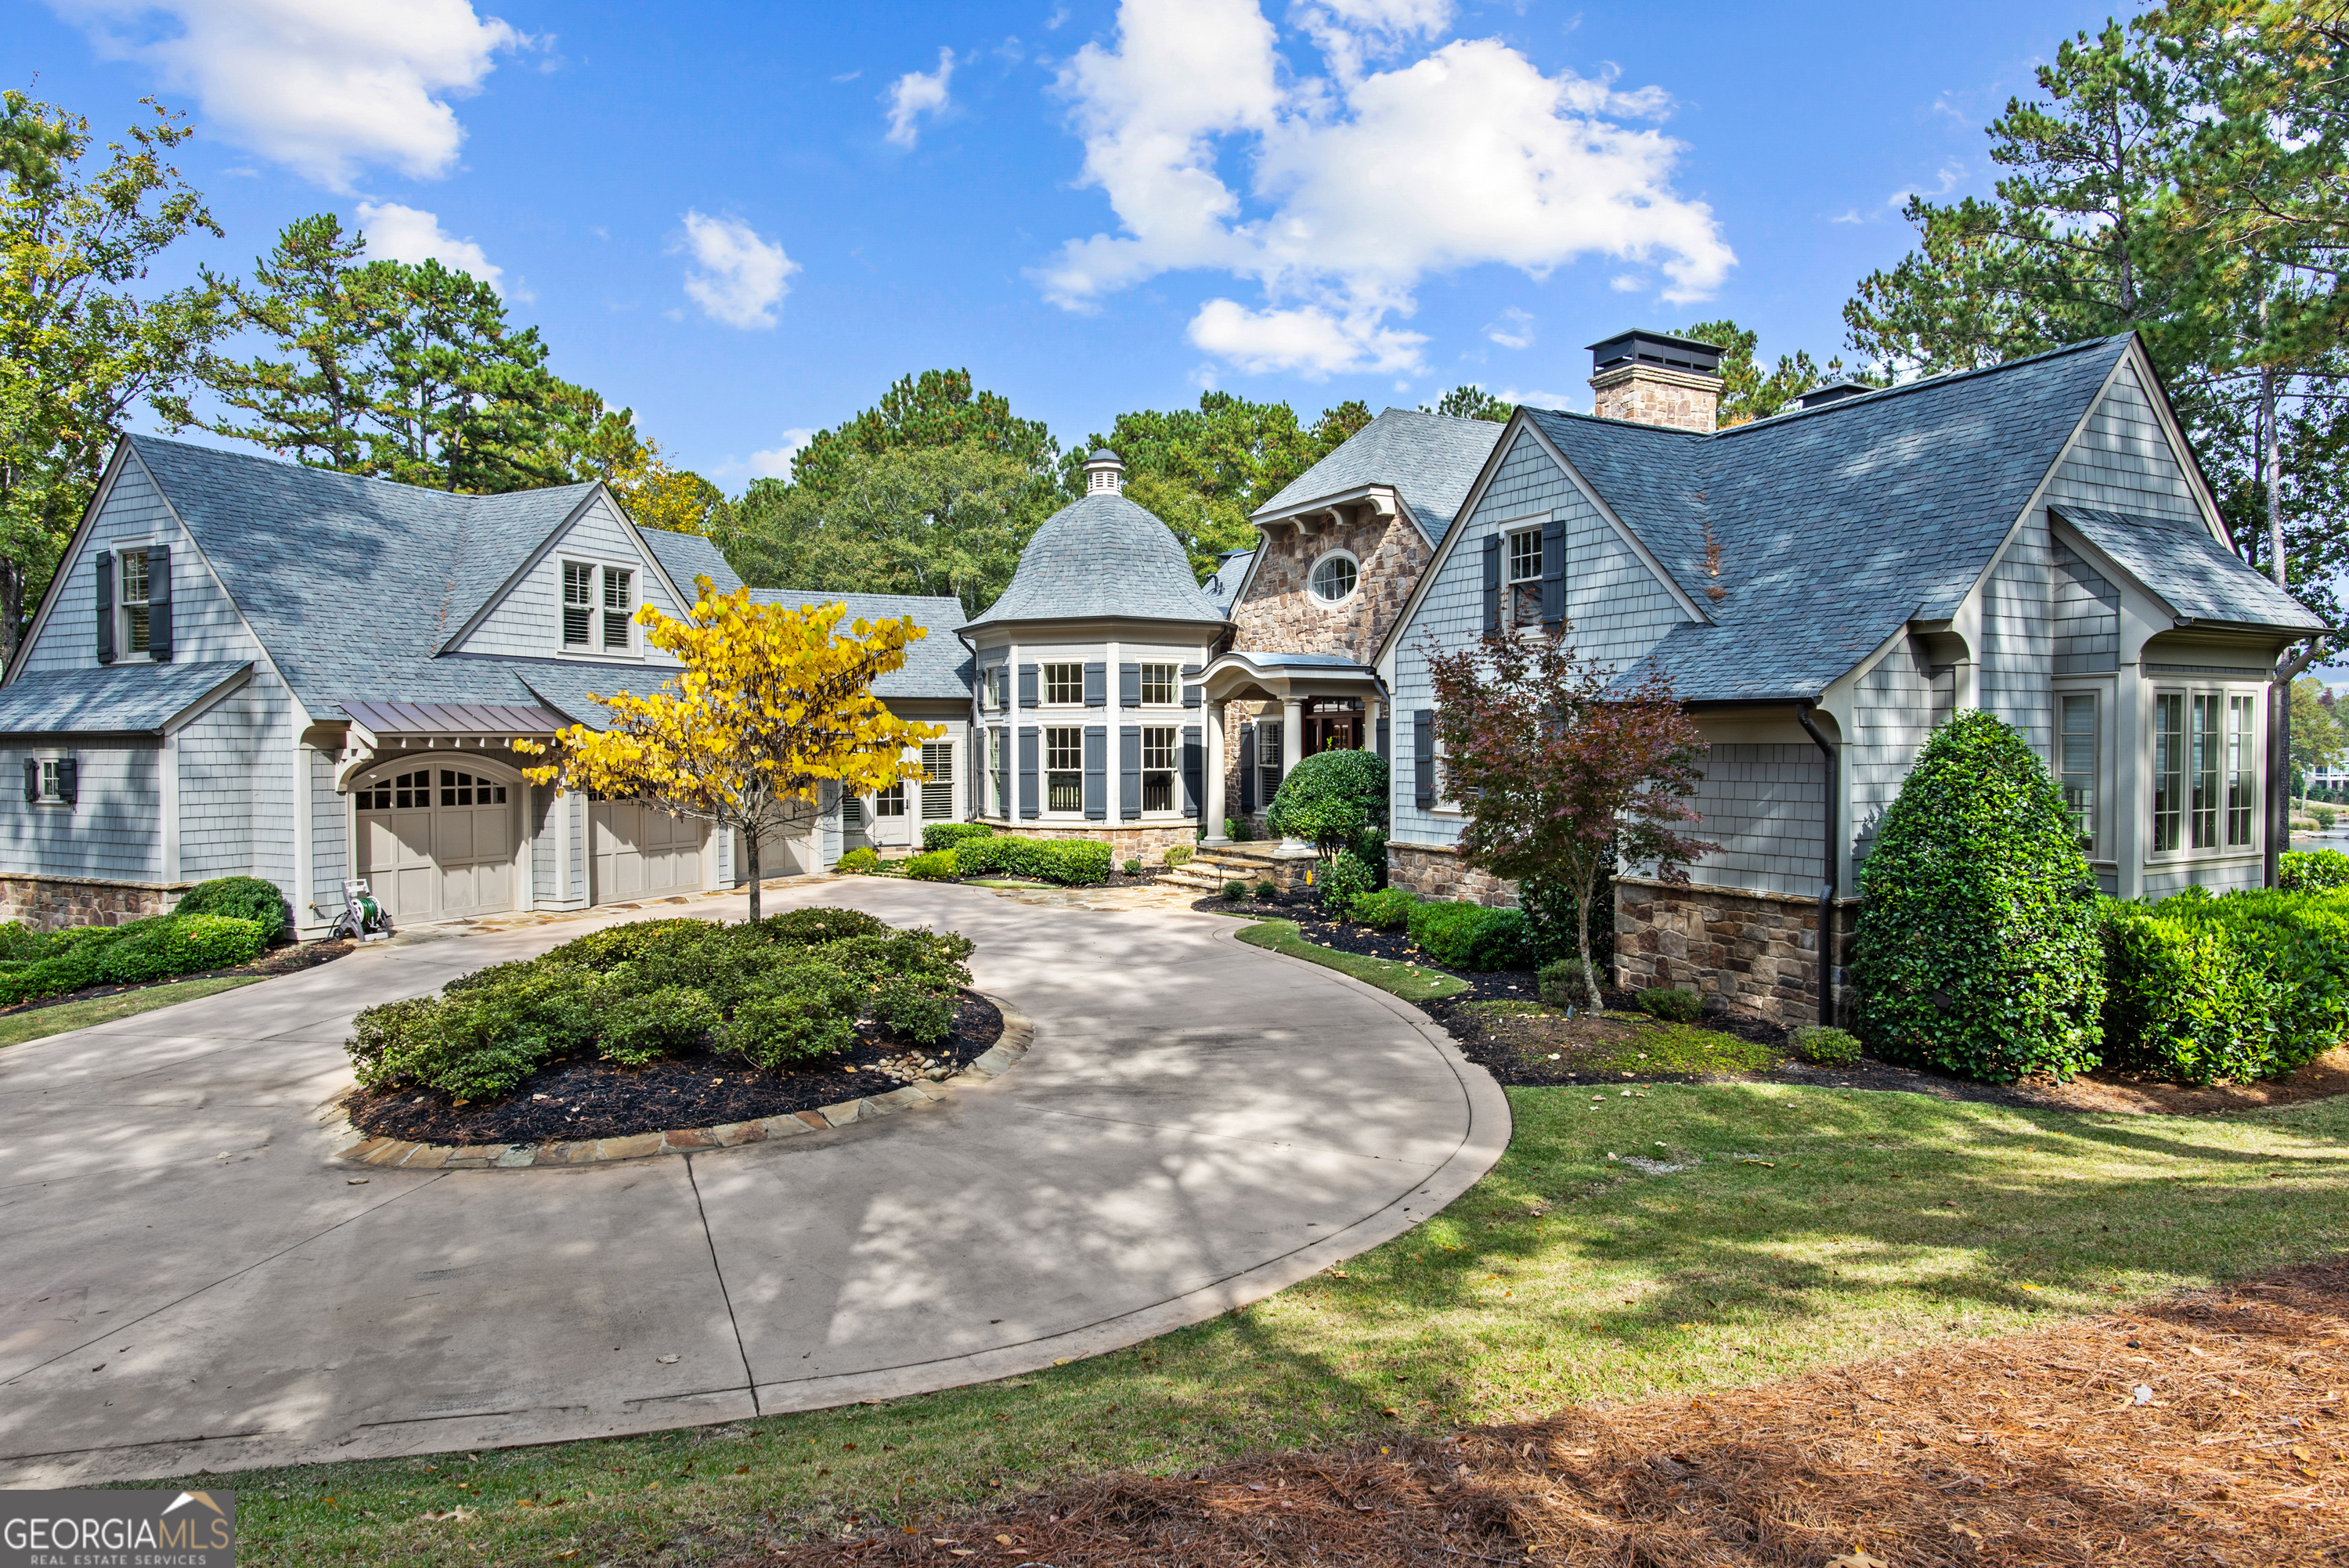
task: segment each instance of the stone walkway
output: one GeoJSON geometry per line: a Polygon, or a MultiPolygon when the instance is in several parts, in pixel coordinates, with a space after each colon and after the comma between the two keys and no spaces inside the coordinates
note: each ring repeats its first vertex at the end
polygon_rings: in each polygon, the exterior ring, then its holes
{"type": "MultiPolygon", "coordinates": [[[[582,1166],[497,1170],[353,1170],[316,1114],[351,1080],[341,1046],[358,1006],[429,991],[479,965],[532,955],[595,923],[673,913],[678,905],[367,947],[337,963],[104,1026],[0,1050],[0,1486],[42,1486],[611,1435],[894,1397],[1012,1375],[1134,1342],[1262,1296],[1405,1230],[1456,1197],[1497,1159],[1509,1131],[1506,1099],[1414,1010],[1341,975],[1237,944],[1232,923],[1184,911],[1047,907],[969,888],[866,879],[792,880],[770,903],[839,903],[971,935],[976,983],[1034,1020],[1034,1043],[1016,1071],[911,1114],[730,1148],[582,1166]]],[[[740,917],[740,897],[692,901],[690,913],[740,917]]]]}

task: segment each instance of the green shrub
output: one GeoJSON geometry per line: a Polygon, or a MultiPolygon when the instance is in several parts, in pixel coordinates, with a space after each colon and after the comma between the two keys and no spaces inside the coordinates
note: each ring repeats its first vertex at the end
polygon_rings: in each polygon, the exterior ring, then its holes
{"type": "MultiPolygon", "coordinates": [[[[722,937],[727,930],[715,922],[687,917],[671,917],[616,925],[579,937],[553,948],[538,961],[572,965],[602,974],[656,951],[674,952],[722,937]]],[[[474,983],[492,971],[485,969],[450,984],[452,988],[474,983]]]]}
{"type": "Polygon", "coordinates": [[[1585,999],[1582,972],[1577,960],[1570,956],[1554,960],[1542,965],[1537,972],[1537,995],[1545,1006],[1571,1011],[1584,1005],[1585,999]]]}
{"type": "Polygon", "coordinates": [[[2289,1073],[2339,1043],[2349,1031],[2349,889],[2310,892],[2257,890],[2214,898],[2197,887],[2155,904],[2108,903],[2104,912],[2106,1056],[2112,1063],[2192,1082],[2246,1081],[2289,1073]]]}
{"type": "Polygon", "coordinates": [[[871,872],[881,865],[881,858],[875,851],[868,847],[858,847],[850,850],[840,856],[835,863],[836,870],[849,874],[863,874],[871,872]]]}
{"type": "Polygon", "coordinates": [[[512,1090],[547,1059],[585,1047],[596,1037],[597,976],[576,966],[541,963],[498,966],[498,978],[434,998],[416,998],[365,1009],[357,1015],[347,1050],[361,1085],[373,1088],[414,1083],[442,1090],[463,1101],[496,1098],[512,1090]]]}
{"type": "Polygon", "coordinates": [[[603,1054],[626,1067],[637,1067],[699,1045],[719,1028],[722,1021],[719,1009],[705,993],[692,988],[671,985],[617,998],[603,1010],[598,1044],[603,1054]]]}
{"type": "Polygon", "coordinates": [[[1237,901],[1246,898],[1248,891],[1247,884],[1240,879],[1228,879],[1223,883],[1222,897],[1228,901],[1237,901]]]}
{"type": "Polygon", "coordinates": [[[32,931],[18,921],[0,922],[0,962],[19,962],[32,960],[39,955],[45,945],[45,936],[32,931]]]}
{"type": "Polygon", "coordinates": [[[1842,1029],[1822,1025],[1801,1026],[1791,1032],[1791,1043],[1795,1053],[1805,1060],[1815,1065],[1834,1068],[1847,1067],[1857,1062],[1862,1055],[1862,1046],[1856,1037],[1842,1029]]]}
{"type": "Polygon", "coordinates": [[[805,960],[777,975],[771,987],[743,999],[719,1032],[724,1046],[758,1066],[771,1071],[790,1062],[811,1059],[846,1048],[854,1040],[854,1021],[867,992],[861,983],[834,965],[805,960]]]}
{"type": "Polygon", "coordinates": [[[0,974],[0,1006],[12,1006],[20,1002],[63,995],[98,984],[98,966],[104,947],[97,944],[81,944],[53,955],[38,958],[0,974]]]}
{"type": "Polygon", "coordinates": [[[244,964],[258,956],[268,943],[269,931],[261,922],[225,914],[175,914],[123,927],[121,937],[99,950],[98,971],[100,984],[139,984],[244,964]]]}
{"type": "Polygon", "coordinates": [[[759,934],[766,940],[810,947],[858,936],[876,936],[891,934],[891,928],[876,917],[859,910],[823,906],[812,906],[762,918],[759,923],[759,934]]]}
{"type": "Polygon", "coordinates": [[[1515,910],[1488,908],[1470,903],[1430,901],[1413,905],[1407,917],[1411,938],[1438,964],[1451,968],[1486,971],[1525,967],[1530,958],[1527,925],[1523,913],[1515,910]]]}
{"type": "Polygon", "coordinates": [[[925,1045],[935,1045],[948,1037],[959,999],[952,995],[942,995],[908,977],[892,977],[882,982],[873,994],[872,1016],[896,1036],[925,1045]]]}
{"type": "Polygon", "coordinates": [[[1283,779],[1267,813],[1267,827],[1271,833],[1311,841],[1326,855],[1355,846],[1365,832],[1382,828],[1387,819],[1389,778],[1386,759],[1369,750],[1326,750],[1303,758],[1283,779]]]}
{"type": "Polygon", "coordinates": [[[2096,1065],[2104,991],[2095,884],[2059,788],[2022,734],[1986,713],[1970,710],[1933,734],[1887,813],[1859,877],[1862,900],[1853,965],[1859,1036],[1885,1060],[1933,1067],[1971,1078],[2003,1083],[2031,1072],[2077,1073],[2096,1065]]]}
{"type": "MultiPolygon", "coordinates": [[[[48,958],[110,945],[146,922],[135,921],[118,926],[87,926],[67,928],[49,934],[44,938],[40,957],[48,958]]],[[[151,920],[164,917],[147,917],[151,920]]]]}
{"type": "Polygon", "coordinates": [[[1278,897],[1279,891],[1278,884],[1270,879],[1260,879],[1254,885],[1255,895],[1261,900],[1272,900],[1278,897]]]}
{"type": "Polygon", "coordinates": [[[1140,876],[1143,872],[1143,862],[1139,858],[1130,857],[1123,863],[1123,873],[1129,876],[1140,876]]]}
{"type": "Polygon", "coordinates": [[[256,922],[263,926],[265,942],[274,942],[293,929],[285,897],[274,882],[247,876],[233,876],[199,882],[180,898],[171,913],[181,915],[209,914],[231,916],[256,922]]]}
{"type": "Polygon", "coordinates": [[[1194,847],[1186,845],[1174,845],[1165,849],[1163,855],[1163,863],[1171,868],[1179,867],[1189,862],[1194,857],[1194,847]]]}
{"type": "Polygon", "coordinates": [[[1335,918],[1348,915],[1358,901],[1374,892],[1375,876],[1370,865],[1350,851],[1341,851],[1322,868],[1318,885],[1321,904],[1335,918]]]}
{"type": "Polygon", "coordinates": [[[995,837],[995,829],[983,823],[934,822],[925,826],[923,832],[923,847],[925,851],[953,850],[970,841],[995,837]]]}
{"type": "Polygon", "coordinates": [[[1226,817],[1225,825],[1226,840],[1235,842],[1246,842],[1254,841],[1255,833],[1252,820],[1246,817],[1226,817]]]}
{"type": "Polygon", "coordinates": [[[2329,805],[2312,805],[2311,813],[2315,820],[2321,831],[2329,832],[2333,830],[2338,819],[2338,812],[2329,805]]]}
{"type": "Polygon", "coordinates": [[[1381,930],[1402,929],[1407,925],[1411,911],[1420,901],[1408,890],[1389,887],[1362,895],[1354,900],[1350,910],[1350,918],[1358,923],[1381,930]]]}
{"type": "Polygon", "coordinates": [[[1115,860],[1107,843],[1081,839],[1040,840],[1000,835],[965,842],[955,852],[965,875],[1003,875],[1025,877],[1065,886],[1100,885],[1107,881],[1115,860]]]}
{"type": "Polygon", "coordinates": [[[2349,886],[2349,854],[2330,849],[2312,851],[2289,851],[2279,857],[2279,887],[2285,892],[2319,892],[2349,886]]]}
{"type": "Polygon", "coordinates": [[[904,864],[904,875],[916,880],[935,881],[953,881],[957,877],[958,855],[953,849],[925,852],[909,858],[904,864]]]}
{"type": "Polygon", "coordinates": [[[1703,1001],[1697,992],[1687,988],[1651,987],[1635,994],[1634,1002],[1639,1010],[1662,1021],[1676,1023],[1692,1023],[1702,1015],[1703,1001]]]}

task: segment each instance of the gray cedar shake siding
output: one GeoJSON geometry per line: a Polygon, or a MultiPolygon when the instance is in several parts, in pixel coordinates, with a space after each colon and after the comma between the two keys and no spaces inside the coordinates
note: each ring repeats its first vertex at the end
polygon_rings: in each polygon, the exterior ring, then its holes
{"type": "MultiPolygon", "coordinates": [[[[2138,345],[2123,336],[1837,402],[1708,435],[1544,410],[1521,409],[1425,576],[1382,665],[1397,712],[1396,755],[1410,756],[1409,721],[1432,707],[1423,648],[1471,643],[1484,628],[1484,541],[1552,518],[1565,525],[1571,644],[1628,674],[1651,657],[1670,671],[1711,744],[1698,831],[1723,847],[1692,868],[1694,893],[1632,887],[1651,937],[1627,940],[1626,978],[1669,978],[1797,1022],[1817,994],[1816,903],[1829,870],[1847,903],[1881,820],[1933,727],[1961,707],[1981,707],[2020,728],[2054,768],[2065,700],[2094,697],[2095,864],[2106,888],[2127,894],[2256,884],[2261,873],[2261,842],[2156,843],[2151,821],[2152,714],[2162,692],[2253,703],[2264,753],[2267,670],[2318,618],[2248,568],[2228,547],[2198,475],[2182,460],[2138,345]],[[1835,748],[1839,778],[1836,865],[1823,859],[1828,766],[1795,717],[1806,707],[1835,748]]],[[[1398,864],[1452,842],[1459,818],[1417,805],[1410,769],[1397,769],[1393,803],[1398,864]]]]}

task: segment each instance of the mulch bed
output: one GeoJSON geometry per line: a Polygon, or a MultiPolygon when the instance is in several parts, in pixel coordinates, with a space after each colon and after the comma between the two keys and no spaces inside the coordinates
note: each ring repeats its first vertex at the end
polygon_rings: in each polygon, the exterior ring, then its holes
{"type": "Polygon", "coordinates": [[[35,1011],[67,1003],[102,998],[193,980],[230,975],[268,977],[302,971],[341,957],[355,950],[356,943],[338,939],[292,944],[270,950],[248,965],[234,967],[197,972],[150,982],[95,986],[0,1008],[0,1016],[35,1011]]]}
{"type": "Polygon", "coordinates": [[[1238,1568],[1274,1563],[1422,1568],[1474,1562],[1666,1568],[1944,1568],[1987,1563],[2162,1568],[2176,1564],[2344,1564],[2349,1547],[2349,1262],[2338,1259],[2009,1339],[1954,1341],[1759,1387],[1565,1412],[1546,1421],[1315,1452],[1275,1454],[1174,1477],[1122,1473],[1057,1487],[947,1524],[789,1548],[737,1563],[887,1564],[994,1562],[1067,1568],[1238,1568]]]}
{"type": "Polygon", "coordinates": [[[504,1099],[459,1105],[444,1091],[416,1088],[355,1092],[345,1103],[353,1126],[371,1135],[449,1145],[527,1144],[720,1125],[810,1109],[899,1088],[900,1080],[874,1070],[883,1060],[915,1051],[954,1072],[988,1050],[1000,1038],[1004,1019],[994,1004],[966,989],[947,1041],[928,1048],[901,1042],[868,1020],[858,1025],[858,1046],[805,1068],[769,1073],[731,1054],[701,1050],[631,1069],[601,1058],[564,1058],[543,1068],[504,1099]]]}

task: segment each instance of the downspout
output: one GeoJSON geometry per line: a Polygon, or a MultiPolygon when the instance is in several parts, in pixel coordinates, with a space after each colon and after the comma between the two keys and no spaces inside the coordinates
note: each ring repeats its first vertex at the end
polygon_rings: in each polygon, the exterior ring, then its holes
{"type": "Polygon", "coordinates": [[[1834,1026],[1839,1012],[1835,980],[1837,935],[1836,907],[1839,888],[1839,754],[1812,721],[1813,703],[1806,700],[1796,705],[1796,718],[1825,758],[1826,777],[1824,808],[1823,882],[1818,906],[1819,1023],[1834,1026]]]}

